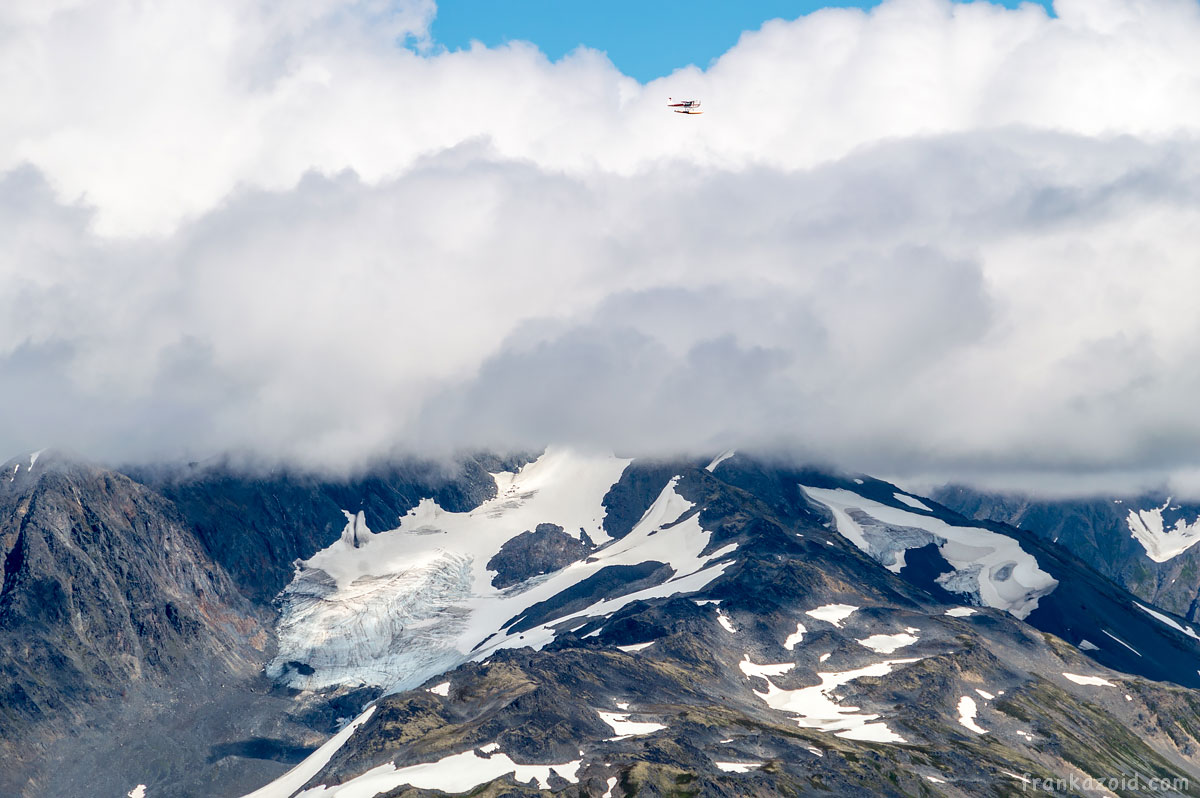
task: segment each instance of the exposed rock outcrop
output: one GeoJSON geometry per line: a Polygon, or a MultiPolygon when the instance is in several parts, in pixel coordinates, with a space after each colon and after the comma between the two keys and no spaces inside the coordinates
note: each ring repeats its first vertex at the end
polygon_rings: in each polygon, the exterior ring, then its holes
{"type": "Polygon", "coordinates": [[[552,572],[584,558],[594,549],[595,545],[582,529],[579,538],[567,534],[562,527],[554,524],[541,523],[533,531],[526,531],[506,542],[487,564],[488,569],[497,572],[492,581],[493,586],[501,588],[513,585],[535,576],[552,572]]]}
{"type": "MultiPolygon", "coordinates": [[[[37,757],[41,745],[79,721],[93,703],[145,686],[166,686],[192,675],[251,678],[260,667],[270,640],[268,615],[250,605],[220,567],[214,564],[169,501],[119,473],[48,454],[0,488],[0,704],[0,744],[9,763],[37,757]]],[[[21,785],[0,783],[0,793],[16,795],[21,785]]]]}

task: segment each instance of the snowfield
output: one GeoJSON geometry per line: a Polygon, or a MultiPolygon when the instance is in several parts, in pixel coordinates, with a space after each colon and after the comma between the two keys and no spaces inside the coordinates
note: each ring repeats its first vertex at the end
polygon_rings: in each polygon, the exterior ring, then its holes
{"type": "Polygon", "coordinates": [[[954,526],[938,518],[889,506],[844,489],[825,489],[801,486],[803,491],[813,500],[828,507],[834,517],[838,532],[890,570],[899,573],[904,566],[904,551],[933,543],[953,570],[940,576],[937,581],[949,591],[969,595],[982,605],[1004,610],[1023,620],[1037,607],[1039,599],[1053,591],[1059,583],[1039,567],[1037,560],[1023,549],[1015,539],[982,528],[954,526]]]}
{"type": "Polygon", "coordinates": [[[760,677],[764,678],[783,674],[789,672],[795,668],[795,663],[786,663],[757,665],[752,662],[749,653],[745,657],[739,664],[739,669],[748,676],[760,677]]]}

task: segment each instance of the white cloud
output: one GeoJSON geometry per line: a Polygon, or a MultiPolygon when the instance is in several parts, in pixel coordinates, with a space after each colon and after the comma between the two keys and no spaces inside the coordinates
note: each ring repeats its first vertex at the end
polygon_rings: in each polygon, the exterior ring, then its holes
{"type": "Polygon", "coordinates": [[[78,3],[12,4],[0,13],[0,75],[0,102],[18,111],[0,121],[0,386],[0,442],[12,451],[54,441],[107,457],[142,457],[243,447],[308,461],[347,462],[395,445],[530,444],[554,438],[654,450],[773,444],[887,473],[1195,474],[1200,423],[1196,418],[1200,228],[1200,6],[1190,0],[1059,0],[1056,20],[1038,8],[891,0],[871,13],[831,9],[747,34],[707,72],[687,69],[643,87],[588,50],[552,64],[529,45],[439,54],[425,38],[431,3],[78,3]],[[681,118],[662,107],[666,95],[702,97],[707,115],[681,118]]]}

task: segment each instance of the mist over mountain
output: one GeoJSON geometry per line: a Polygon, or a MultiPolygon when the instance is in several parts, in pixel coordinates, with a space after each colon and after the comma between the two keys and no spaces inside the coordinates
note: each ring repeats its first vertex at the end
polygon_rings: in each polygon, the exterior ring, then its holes
{"type": "Polygon", "coordinates": [[[734,446],[795,451],[802,458],[906,478],[1004,480],[1027,489],[1070,480],[1197,490],[1196,290],[1197,156],[1200,14],[1190,0],[1062,0],[1051,18],[1040,8],[891,0],[870,11],[832,8],[751,31],[703,72],[690,67],[642,86],[587,48],[552,63],[526,43],[445,53],[427,37],[432,3],[225,3],[190,11],[74,1],[58,9],[22,0],[0,12],[0,51],[11,67],[0,134],[0,227],[8,244],[0,261],[0,432],[6,454],[58,445],[107,462],[204,459],[233,450],[306,467],[355,468],[399,446],[423,456],[465,449],[536,449],[549,441],[667,455],[734,446]],[[704,96],[706,116],[680,119],[661,108],[666,95],[704,96]]]}

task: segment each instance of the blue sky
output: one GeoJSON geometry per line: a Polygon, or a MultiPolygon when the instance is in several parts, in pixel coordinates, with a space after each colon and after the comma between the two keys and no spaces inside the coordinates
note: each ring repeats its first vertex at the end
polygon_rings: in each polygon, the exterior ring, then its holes
{"type": "MultiPolygon", "coordinates": [[[[644,82],[691,63],[703,67],[734,45],[742,31],[758,28],[764,21],[780,17],[792,19],[826,6],[870,7],[878,4],[877,0],[818,2],[810,0],[440,0],[432,34],[437,42],[450,49],[465,48],[473,39],[492,46],[512,40],[529,40],[555,60],[581,44],[605,51],[620,70],[644,82]]],[[[1021,0],[998,0],[1002,6],[1015,7],[1021,0]]],[[[1041,0],[1040,4],[1050,8],[1050,0],[1041,0]]]]}

